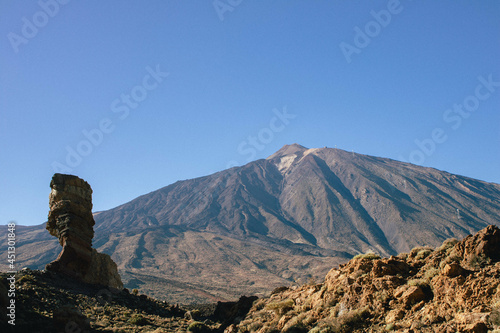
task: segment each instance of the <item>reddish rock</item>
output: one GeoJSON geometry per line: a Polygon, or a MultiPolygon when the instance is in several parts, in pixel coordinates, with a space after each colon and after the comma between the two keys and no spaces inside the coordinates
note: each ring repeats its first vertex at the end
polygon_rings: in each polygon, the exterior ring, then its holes
{"type": "Polygon", "coordinates": [[[476,234],[467,236],[464,240],[456,245],[456,248],[458,255],[464,258],[466,262],[471,262],[476,258],[480,258],[489,259],[492,263],[500,261],[500,230],[497,226],[490,225],[476,234]]]}
{"type": "Polygon", "coordinates": [[[394,257],[387,259],[375,260],[372,271],[375,277],[379,277],[387,275],[395,275],[399,274],[404,275],[408,273],[409,267],[407,263],[401,259],[394,257]]]}
{"type": "Polygon", "coordinates": [[[460,264],[456,263],[449,263],[451,264],[446,264],[442,271],[442,273],[444,276],[451,277],[451,278],[459,276],[464,275],[467,271],[460,266],[460,264]]]}
{"type": "Polygon", "coordinates": [[[407,307],[425,299],[426,297],[425,293],[424,292],[420,286],[410,286],[404,293],[402,296],[403,302],[406,308],[407,307]]]}

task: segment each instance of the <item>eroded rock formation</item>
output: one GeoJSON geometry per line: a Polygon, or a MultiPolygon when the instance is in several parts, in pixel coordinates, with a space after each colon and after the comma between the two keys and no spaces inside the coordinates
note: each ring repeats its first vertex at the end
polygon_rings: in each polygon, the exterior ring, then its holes
{"type": "Polygon", "coordinates": [[[47,270],[61,273],[81,281],[94,284],[99,284],[120,289],[123,287],[116,265],[107,254],[98,253],[92,246],[92,239],[94,235],[93,227],[95,223],[92,213],[92,189],[88,183],[76,176],[60,174],[55,174],[50,184],[52,190],[49,197],[50,210],[46,227],[50,234],[58,238],[60,243],[63,248],[57,259],[46,266],[47,270]]]}

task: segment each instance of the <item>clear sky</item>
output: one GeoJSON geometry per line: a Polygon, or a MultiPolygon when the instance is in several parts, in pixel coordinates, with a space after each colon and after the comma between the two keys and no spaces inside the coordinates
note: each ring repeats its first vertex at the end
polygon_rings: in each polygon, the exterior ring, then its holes
{"type": "Polygon", "coordinates": [[[95,1],[41,0],[41,1],[0,1],[0,223],[38,224],[47,220],[50,179],[55,171],[74,174],[88,181],[94,190],[94,211],[106,210],[174,182],[202,176],[272,154],[285,144],[299,143],[307,147],[336,147],[355,152],[407,161],[500,184],[500,1],[397,1],[217,0],[95,1]]]}

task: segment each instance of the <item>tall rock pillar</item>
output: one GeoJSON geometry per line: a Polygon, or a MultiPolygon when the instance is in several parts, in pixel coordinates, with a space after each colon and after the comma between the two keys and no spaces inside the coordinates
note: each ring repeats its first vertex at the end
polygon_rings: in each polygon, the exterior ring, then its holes
{"type": "Polygon", "coordinates": [[[95,223],[92,213],[92,189],[88,183],[76,176],[55,173],[50,184],[51,190],[49,201],[50,210],[46,227],[50,234],[58,238],[60,243],[63,248],[57,259],[46,266],[47,270],[63,274],[84,282],[103,285],[121,289],[123,285],[114,262],[108,255],[99,253],[92,247],[92,239],[94,235],[93,227],[95,223]]]}

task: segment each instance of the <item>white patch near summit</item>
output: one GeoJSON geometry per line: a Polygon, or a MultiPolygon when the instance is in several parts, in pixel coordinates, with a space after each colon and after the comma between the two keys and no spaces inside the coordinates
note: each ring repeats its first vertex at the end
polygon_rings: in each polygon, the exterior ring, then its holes
{"type": "Polygon", "coordinates": [[[286,172],[290,167],[297,156],[298,155],[293,154],[291,155],[287,155],[281,158],[279,163],[277,166],[279,171],[282,173],[286,172]]]}

